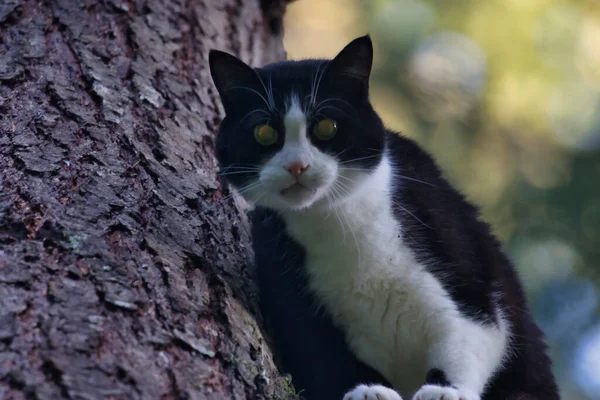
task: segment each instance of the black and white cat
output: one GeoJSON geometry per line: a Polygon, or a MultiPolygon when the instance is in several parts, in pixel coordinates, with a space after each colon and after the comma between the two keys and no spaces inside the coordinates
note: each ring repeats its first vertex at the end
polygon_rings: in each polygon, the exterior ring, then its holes
{"type": "Polygon", "coordinates": [[[373,54],[371,39],[366,35],[351,42],[332,60],[286,61],[254,69],[228,53],[212,50],[209,59],[212,76],[226,111],[216,142],[217,156],[225,176],[246,199],[256,206],[253,217],[253,241],[261,295],[262,310],[284,369],[291,374],[296,389],[308,400],[398,400],[402,397],[423,400],[552,400],[559,399],[542,335],[532,319],[517,274],[487,225],[478,219],[478,211],[444,179],[432,158],[412,141],[386,129],[369,102],[368,84],[373,54]]]}

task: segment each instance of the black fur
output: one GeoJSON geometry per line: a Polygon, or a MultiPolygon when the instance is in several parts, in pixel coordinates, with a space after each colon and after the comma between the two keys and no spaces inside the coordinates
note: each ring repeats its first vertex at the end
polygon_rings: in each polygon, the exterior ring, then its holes
{"type": "MultiPolygon", "coordinates": [[[[337,119],[342,134],[325,143],[309,135],[314,145],[343,161],[362,158],[355,163],[364,168],[372,168],[378,164],[386,147],[393,163],[404,176],[395,178],[393,200],[402,206],[395,211],[403,229],[404,239],[434,276],[438,277],[463,314],[469,318],[486,323],[496,323],[495,307],[499,305],[511,327],[511,348],[514,353],[488,385],[483,400],[518,399],[555,400],[559,398],[541,331],[533,321],[515,269],[486,224],[478,219],[478,210],[445,180],[433,159],[413,141],[386,130],[368,100],[368,79],[373,51],[368,36],[354,41],[333,60],[288,61],[253,70],[235,58],[220,52],[211,52],[210,61],[213,78],[223,100],[226,112],[217,141],[217,156],[222,167],[257,166],[265,158],[281,149],[285,136],[280,110],[285,110],[286,96],[291,92],[297,93],[313,124],[325,117],[337,119]],[[253,138],[252,127],[266,119],[280,131],[279,142],[271,147],[259,146],[253,138]],[[335,97],[331,107],[317,111],[310,107],[310,96],[315,76],[326,67],[315,103],[335,97]],[[270,110],[256,92],[274,102],[270,110]],[[265,112],[252,113],[258,107],[265,112]]],[[[305,250],[287,235],[285,224],[274,211],[258,208],[253,215],[253,240],[263,312],[284,370],[291,373],[294,385],[309,400],[341,399],[345,392],[359,383],[389,384],[380,374],[358,360],[345,343],[344,337],[308,290],[304,268],[305,250]]],[[[227,176],[238,189],[256,178],[256,171],[227,176]]],[[[422,381],[450,386],[443,371],[432,369],[422,381]]]]}

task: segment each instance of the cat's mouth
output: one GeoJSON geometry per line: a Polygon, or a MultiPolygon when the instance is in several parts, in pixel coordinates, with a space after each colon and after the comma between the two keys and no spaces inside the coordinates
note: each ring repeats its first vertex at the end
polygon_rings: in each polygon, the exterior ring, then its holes
{"type": "Polygon", "coordinates": [[[280,191],[281,195],[285,197],[290,196],[290,197],[305,196],[309,194],[313,195],[317,192],[316,188],[312,189],[307,187],[300,183],[296,182],[290,186],[280,191]]]}

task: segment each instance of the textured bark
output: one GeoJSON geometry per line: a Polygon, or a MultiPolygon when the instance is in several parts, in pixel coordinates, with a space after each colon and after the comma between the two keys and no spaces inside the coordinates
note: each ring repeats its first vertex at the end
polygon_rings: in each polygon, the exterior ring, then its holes
{"type": "Polygon", "coordinates": [[[220,200],[229,193],[215,177],[216,163],[213,154],[213,137],[223,112],[209,76],[207,54],[210,47],[231,51],[255,66],[285,58],[279,31],[283,1],[231,0],[0,0],[0,399],[271,399],[291,397],[285,379],[279,376],[259,327],[248,242],[248,231],[239,200],[220,200]]]}

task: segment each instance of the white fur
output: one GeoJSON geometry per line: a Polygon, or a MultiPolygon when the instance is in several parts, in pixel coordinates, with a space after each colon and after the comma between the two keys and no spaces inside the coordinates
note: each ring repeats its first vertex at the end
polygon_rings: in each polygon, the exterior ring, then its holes
{"type": "Polygon", "coordinates": [[[362,384],[353,389],[346,394],[343,398],[343,400],[402,400],[399,394],[395,391],[384,386],[378,385],[366,385],[362,384]]]}
{"type": "MultiPolygon", "coordinates": [[[[312,289],[345,333],[348,343],[359,358],[383,374],[403,394],[412,396],[418,391],[428,370],[435,367],[441,369],[461,394],[463,400],[478,400],[487,382],[501,364],[507,347],[508,327],[482,324],[465,318],[439,282],[417,259],[402,237],[402,228],[394,217],[391,194],[394,169],[386,155],[375,170],[369,173],[352,171],[350,176],[334,158],[321,152],[311,144],[306,135],[307,123],[296,99],[292,98],[285,120],[286,134],[284,148],[264,164],[254,196],[265,193],[256,203],[279,210],[286,222],[289,233],[307,250],[306,263],[312,289]],[[292,196],[284,196],[279,192],[295,182],[284,167],[295,160],[310,165],[299,181],[310,189],[292,196]]],[[[437,399],[434,394],[450,391],[430,385],[417,392],[421,400],[437,399]]]]}
{"type": "Polygon", "coordinates": [[[458,390],[451,387],[444,387],[433,385],[425,385],[414,395],[414,400],[475,400],[479,399],[479,396],[466,394],[462,393],[458,390]]]}

